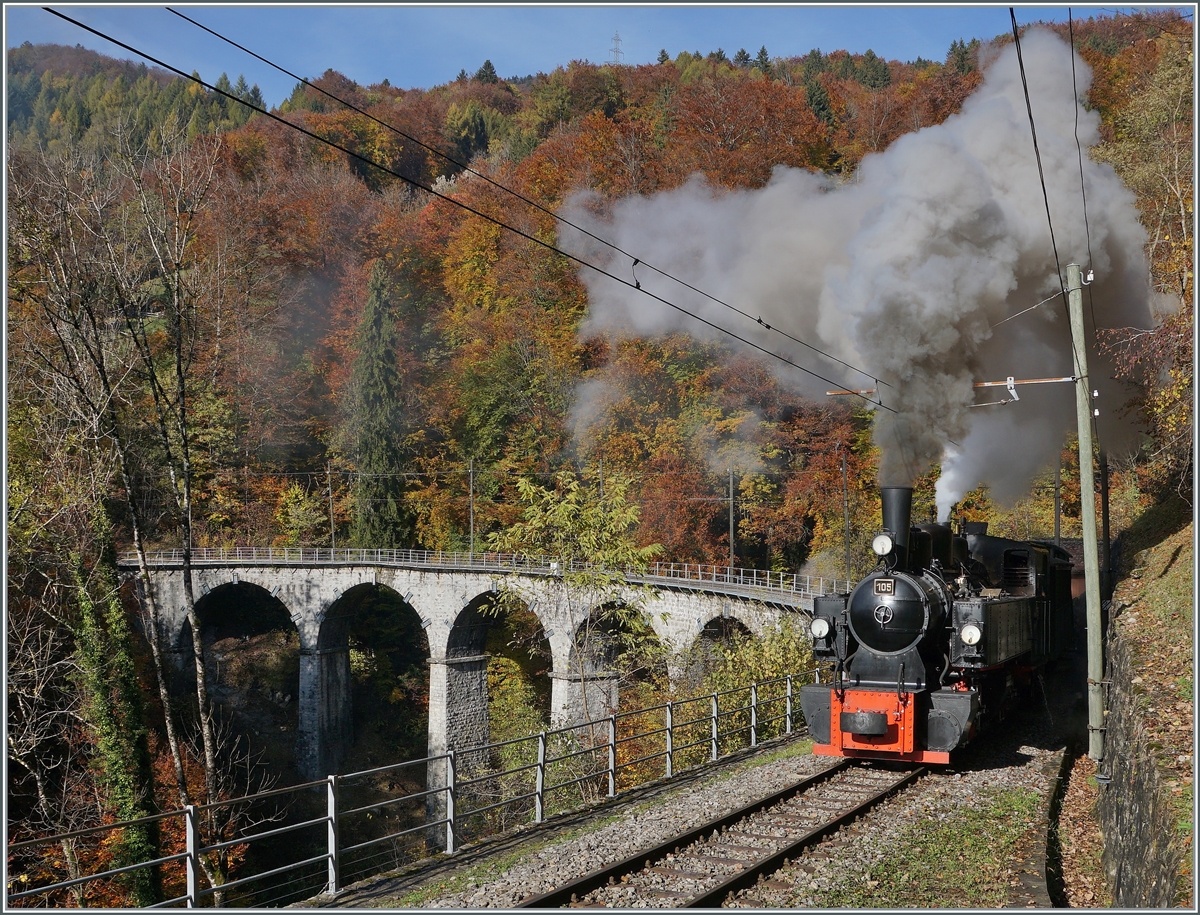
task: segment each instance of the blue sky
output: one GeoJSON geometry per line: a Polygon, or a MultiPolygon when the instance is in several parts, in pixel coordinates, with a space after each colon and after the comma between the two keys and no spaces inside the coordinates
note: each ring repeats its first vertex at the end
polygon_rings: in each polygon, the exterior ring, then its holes
{"type": "MultiPolygon", "coordinates": [[[[730,56],[744,46],[753,56],[764,44],[771,56],[801,55],[814,48],[862,53],[869,48],[888,60],[943,59],[954,39],[989,39],[1011,28],[1007,5],[682,5],[485,4],[397,5],[178,5],[180,9],[196,20],[299,75],[313,78],[331,67],[365,86],[387,78],[393,86],[426,88],[453,80],[461,68],[471,72],[489,58],[502,77],[524,76],[583,58],[597,63],[612,60],[613,36],[619,32],[623,63],[650,63],[663,48],[673,56],[682,50],[708,52],[720,47],[730,56]]],[[[267,102],[275,106],[289,95],[296,82],[200,30],[157,5],[61,5],[60,11],[187,72],[196,71],[211,83],[223,72],[259,85],[267,102]]],[[[134,56],[34,6],[5,4],[5,48],[27,41],[82,45],[116,57],[134,56]]],[[[1067,6],[1016,6],[1018,22],[1067,21],[1067,6]]],[[[1075,19],[1113,11],[1114,7],[1072,6],[1075,19]]]]}

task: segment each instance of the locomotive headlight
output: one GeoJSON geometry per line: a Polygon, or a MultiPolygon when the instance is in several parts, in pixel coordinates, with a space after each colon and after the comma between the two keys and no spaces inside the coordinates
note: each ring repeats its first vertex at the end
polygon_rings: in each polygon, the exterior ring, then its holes
{"type": "Polygon", "coordinates": [[[969,646],[975,645],[980,641],[982,633],[979,627],[973,624],[968,624],[963,627],[960,632],[960,637],[963,643],[969,646]]]}
{"type": "Polygon", "coordinates": [[[814,638],[824,638],[829,634],[830,628],[828,620],[823,618],[817,617],[811,622],[811,633],[814,638]]]}
{"type": "Polygon", "coordinates": [[[891,536],[886,533],[881,533],[876,535],[872,542],[872,549],[875,554],[881,557],[889,555],[892,552],[894,544],[891,536]]]}

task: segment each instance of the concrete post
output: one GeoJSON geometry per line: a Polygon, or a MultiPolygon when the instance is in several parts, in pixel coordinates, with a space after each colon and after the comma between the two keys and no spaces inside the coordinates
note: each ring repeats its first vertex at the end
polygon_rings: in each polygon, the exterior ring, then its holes
{"type": "Polygon", "coordinates": [[[1103,758],[1104,739],[1103,648],[1093,459],[1091,386],[1088,374],[1081,291],[1082,287],[1080,267],[1074,263],[1067,266],[1068,282],[1068,299],[1076,393],[1086,600],[1088,665],[1088,706],[1089,756],[1097,762],[1103,758]]]}

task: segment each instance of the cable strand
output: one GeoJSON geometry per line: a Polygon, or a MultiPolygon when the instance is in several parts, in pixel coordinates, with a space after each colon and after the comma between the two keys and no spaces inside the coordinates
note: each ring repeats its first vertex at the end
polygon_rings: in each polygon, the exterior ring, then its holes
{"type": "MultiPolygon", "coordinates": [[[[447,161],[574,230],[624,256],[631,258],[635,267],[639,264],[695,293],[748,319],[855,372],[871,378],[871,373],[844,361],[820,348],[781,329],[752,316],[747,312],[635,256],[614,243],[597,235],[537,202],[502,184],[454,157],[426,143],[397,127],[384,121],[364,110],[266,58],[171,7],[167,7],[168,11],[206,32],[333,100],[417,145],[423,149],[447,161]]],[[[635,289],[642,289],[635,276],[635,289]]],[[[891,387],[890,383],[882,381],[884,385],[891,387]]]]}
{"type": "MultiPolygon", "coordinates": [[[[740,335],[610,272],[514,226],[480,211],[470,205],[438,191],[428,184],[400,173],[388,167],[234,95],[224,91],[151,55],[51,8],[43,7],[46,11],[153,63],[249,109],[379,170],[500,227],[514,234],[644,295],[679,312],[712,329],[724,334],[754,350],[776,359],[825,383],[835,385],[840,384],[788,358],[751,341],[740,335]]],[[[862,395],[856,395],[866,402],[893,413],[899,412],[879,400],[872,400],[862,395]]]]}

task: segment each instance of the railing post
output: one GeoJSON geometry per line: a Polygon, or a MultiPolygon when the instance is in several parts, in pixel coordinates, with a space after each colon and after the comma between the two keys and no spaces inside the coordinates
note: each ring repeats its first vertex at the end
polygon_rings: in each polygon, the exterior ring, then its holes
{"type": "Polygon", "coordinates": [[[536,774],[535,803],[535,822],[539,824],[543,822],[544,816],[544,795],[547,742],[544,729],[538,736],[538,756],[536,774]]]}
{"type": "Polygon", "coordinates": [[[717,760],[719,751],[718,744],[718,695],[714,692],[711,697],[711,761],[717,760]]]}
{"type": "Polygon", "coordinates": [[[788,674],[786,680],[786,732],[789,736],[793,730],[793,692],[792,675],[788,674]]]}
{"type": "Polygon", "coordinates": [[[752,683],[750,688],[751,692],[750,717],[750,743],[751,747],[757,747],[757,707],[758,703],[757,696],[757,683],[752,683]]]}
{"type": "Polygon", "coordinates": [[[340,890],[339,829],[338,806],[338,776],[330,773],[327,777],[327,826],[328,872],[327,893],[336,895],[340,890]]]}
{"type": "Polygon", "coordinates": [[[609,728],[608,749],[608,795],[610,798],[615,796],[616,780],[616,715],[610,715],[608,719],[609,728]]]}
{"type": "Polygon", "coordinates": [[[455,764],[455,752],[451,750],[447,752],[446,771],[446,788],[447,794],[446,809],[447,813],[446,830],[446,854],[453,854],[455,850],[455,783],[456,779],[455,764]]]}
{"type": "Polygon", "coordinates": [[[673,703],[669,701],[666,706],[666,767],[665,774],[667,778],[673,777],[673,703]]]}
{"type": "Polygon", "coordinates": [[[185,806],[186,862],[186,889],[187,907],[193,908],[198,906],[199,873],[200,871],[198,858],[200,845],[198,822],[195,806],[190,804],[185,806]]]}

